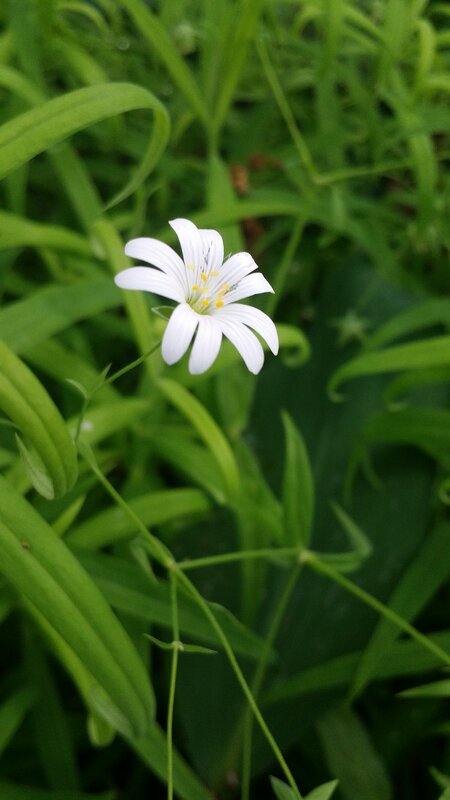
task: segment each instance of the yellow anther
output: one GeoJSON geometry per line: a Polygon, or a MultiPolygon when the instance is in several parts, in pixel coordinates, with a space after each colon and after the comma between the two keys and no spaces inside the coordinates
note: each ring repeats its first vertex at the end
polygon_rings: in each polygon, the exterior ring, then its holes
{"type": "Polygon", "coordinates": [[[204,286],[200,288],[200,290],[203,294],[204,293],[208,291],[208,287],[206,286],[204,286]]]}
{"type": "Polygon", "coordinates": [[[208,278],[208,277],[205,272],[201,272],[201,277],[202,281],[207,282],[208,278]]]}
{"type": "Polygon", "coordinates": [[[200,287],[196,284],[192,286],[192,290],[194,291],[198,291],[200,287]]]}
{"type": "Polygon", "coordinates": [[[194,270],[195,266],[193,263],[188,263],[187,265],[186,263],[186,268],[190,270],[194,270]]]}
{"type": "Polygon", "coordinates": [[[219,308],[224,306],[224,304],[223,300],[219,298],[216,302],[215,305],[218,309],[219,308]]]}
{"type": "Polygon", "coordinates": [[[207,299],[205,299],[201,301],[201,305],[206,306],[210,305],[209,304],[209,300],[207,299]]]}
{"type": "Polygon", "coordinates": [[[217,277],[219,274],[219,272],[215,270],[213,271],[211,271],[210,275],[214,277],[217,277]]]}
{"type": "Polygon", "coordinates": [[[224,284],[221,288],[219,294],[220,295],[222,296],[224,294],[230,289],[230,285],[226,284],[224,284]]]}

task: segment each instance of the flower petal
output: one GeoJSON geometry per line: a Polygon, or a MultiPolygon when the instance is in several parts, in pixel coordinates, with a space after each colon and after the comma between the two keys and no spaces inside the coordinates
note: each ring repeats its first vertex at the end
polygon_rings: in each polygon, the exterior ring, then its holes
{"type": "Polygon", "coordinates": [[[187,292],[186,270],[183,262],[179,255],[170,247],[166,244],[157,240],[146,237],[141,237],[128,242],[125,247],[125,252],[127,256],[141,260],[159,268],[179,282],[184,291],[187,292]]]}
{"type": "Polygon", "coordinates": [[[183,302],[185,298],[181,286],[171,277],[157,269],[141,266],[137,266],[125,270],[117,274],[114,279],[116,285],[123,289],[147,291],[154,293],[177,302],[183,302]]]}
{"type": "Polygon", "coordinates": [[[185,219],[179,218],[168,222],[177,235],[179,240],[185,265],[189,268],[195,267],[199,269],[203,269],[204,263],[202,238],[199,231],[193,222],[185,219]]]}
{"type": "Polygon", "coordinates": [[[202,240],[206,272],[207,274],[211,271],[217,271],[222,267],[224,256],[224,246],[222,236],[216,231],[212,229],[199,229],[198,231],[202,240]]]}
{"type": "Polygon", "coordinates": [[[214,310],[212,314],[220,323],[224,319],[243,323],[256,331],[267,343],[272,352],[276,355],[278,353],[279,345],[278,335],[275,324],[269,316],[259,309],[246,305],[238,303],[232,303],[228,305],[214,310]]]}
{"type": "MultiPolygon", "coordinates": [[[[264,362],[264,351],[258,339],[244,324],[225,318],[220,318],[219,323],[224,335],[228,338],[241,355],[249,371],[256,375],[261,369],[264,362]]],[[[215,315],[214,319],[218,319],[215,315]]]]}
{"type": "Polygon", "coordinates": [[[223,302],[226,304],[233,303],[241,299],[262,293],[269,292],[273,293],[274,291],[270,284],[260,272],[254,275],[248,275],[238,282],[235,288],[223,295],[223,302]]]}
{"type": "Polygon", "coordinates": [[[215,319],[205,315],[200,315],[198,328],[195,340],[193,345],[189,362],[189,370],[191,374],[200,374],[206,371],[212,364],[215,360],[219,352],[222,338],[222,332],[221,327],[215,319]]]}
{"type": "Polygon", "coordinates": [[[200,318],[198,314],[186,303],[182,303],[175,308],[171,315],[163,336],[161,349],[163,359],[167,364],[172,365],[182,358],[189,346],[200,318]]]}
{"type": "Polygon", "coordinates": [[[238,282],[247,275],[258,268],[251,255],[245,252],[241,252],[230,257],[223,265],[220,271],[220,275],[216,283],[222,284],[227,283],[231,286],[238,282]]]}

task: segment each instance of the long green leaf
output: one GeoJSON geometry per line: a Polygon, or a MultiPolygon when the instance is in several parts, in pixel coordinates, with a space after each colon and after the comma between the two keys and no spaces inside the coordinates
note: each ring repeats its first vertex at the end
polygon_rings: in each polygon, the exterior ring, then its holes
{"type": "MultiPolygon", "coordinates": [[[[140,518],[147,528],[190,515],[203,513],[210,508],[210,504],[203,492],[196,489],[170,489],[147,494],[127,501],[131,508],[140,518]]],[[[114,507],[97,514],[71,531],[65,539],[69,544],[90,549],[96,549],[138,533],[134,528],[132,522],[122,509],[114,507]]]]}
{"type": "Polygon", "coordinates": [[[34,485],[47,499],[63,495],[73,486],[77,475],[77,464],[76,449],[63,420],[48,394],[34,375],[25,365],[4,343],[0,341],[0,407],[18,427],[35,449],[39,464],[33,470],[33,455],[29,456],[25,447],[21,442],[20,447],[31,470],[34,485]]]}
{"type": "Polygon", "coordinates": [[[288,414],[284,412],[282,416],[285,432],[285,443],[286,451],[283,484],[283,505],[286,543],[298,544],[302,548],[308,547],[309,543],[314,511],[314,489],[309,458],[302,436],[288,414]]]}
{"type": "Polygon", "coordinates": [[[92,674],[105,689],[124,716],[137,731],[145,730],[154,711],[153,697],[143,665],[121,626],[101,594],[71,553],[39,515],[4,479],[0,479],[0,537],[2,553],[1,570],[9,582],[26,598],[73,649],[92,674]]]}
{"type": "Polygon", "coordinates": [[[150,109],[154,115],[154,123],[152,135],[146,152],[133,178],[114,200],[115,203],[123,199],[136,189],[149,173],[157,162],[167,142],[169,133],[169,123],[167,114],[163,106],[152,93],[142,87],[128,83],[109,83],[79,89],[48,101],[4,124],[0,129],[0,178],[4,177],[40,153],[77,132],[97,122],[127,111],[139,109],[150,109]]]}

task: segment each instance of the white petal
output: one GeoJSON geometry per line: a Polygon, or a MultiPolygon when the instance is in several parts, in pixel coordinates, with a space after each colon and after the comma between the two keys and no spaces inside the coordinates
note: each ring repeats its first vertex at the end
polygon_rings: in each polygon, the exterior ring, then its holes
{"type": "Polygon", "coordinates": [[[249,297],[257,294],[269,292],[273,293],[274,291],[269,283],[260,272],[254,275],[249,275],[240,280],[235,288],[223,295],[223,302],[226,304],[233,303],[241,299],[249,297]]]}
{"type": "Polygon", "coordinates": [[[258,339],[244,324],[226,319],[222,318],[218,321],[224,334],[231,342],[239,352],[250,372],[257,374],[262,368],[264,361],[264,351],[258,339]]]}
{"type": "Polygon", "coordinates": [[[170,247],[166,244],[157,240],[145,237],[141,237],[128,242],[125,247],[125,253],[130,257],[142,260],[159,268],[169,275],[174,277],[178,281],[186,292],[187,288],[186,270],[183,262],[179,255],[170,247]]]}
{"type": "Polygon", "coordinates": [[[217,271],[222,267],[224,256],[224,246],[222,237],[218,232],[212,229],[198,229],[202,240],[205,259],[206,272],[217,271]]]}
{"type": "Polygon", "coordinates": [[[195,340],[193,345],[189,362],[189,370],[191,374],[199,374],[205,372],[212,364],[215,360],[219,352],[222,338],[222,332],[221,327],[215,319],[205,315],[199,315],[199,324],[195,340]]]}
{"type": "Polygon", "coordinates": [[[168,222],[177,235],[179,240],[183,255],[184,264],[188,267],[196,267],[202,269],[204,264],[202,239],[198,229],[191,221],[179,218],[168,222]]]}
{"type": "Polygon", "coordinates": [[[232,256],[224,263],[222,268],[220,271],[220,284],[227,283],[231,286],[238,282],[247,275],[258,268],[251,255],[245,252],[241,252],[232,256]]]}
{"type": "Polygon", "coordinates": [[[162,341],[162,357],[167,364],[171,365],[180,360],[188,348],[190,344],[200,317],[187,303],[182,303],[175,308],[170,318],[164,333],[162,341]]]}
{"type": "Polygon", "coordinates": [[[117,274],[114,279],[116,285],[123,289],[138,290],[150,292],[154,293],[177,302],[183,302],[185,298],[182,290],[178,282],[159,270],[148,267],[139,266],[127,269],[117,274]]]}
{"type": "Polygon", "coordinates": [[[246,305],[238,303],[232,303],[222,308],[215,309],[211,314],[221,322],[224,319],[243,323],[256,331],[267,343],[272,352],[276,355],[279,349],[279,343],[278,336],[275,324],[269,316],[259,309],[246,305]]]}

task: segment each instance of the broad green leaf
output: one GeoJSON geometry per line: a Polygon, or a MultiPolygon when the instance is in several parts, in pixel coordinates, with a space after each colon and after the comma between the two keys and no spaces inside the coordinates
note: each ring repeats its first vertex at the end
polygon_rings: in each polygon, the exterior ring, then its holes
{"type": "Polygon", "coordinates": [[[115,197],[113,203],[124,199],[136,189],[154,167],[166,145],[169,133],[169,123],[166,111],[154,95],[142,87],[128,83],[108,83],[76,90],[47,101],[7,122],[0,129],[0,178],[9,174],[40,153],[77,132],[106,118],[128,111],[138,109],[150,109],[154,115],[154,125],[148,148],[135,174],[123,190],[115,197]]]}
{"type": "Polygon", "coordinates": [[[1,570],[7,579],[37,610],[74,651],[111,698],[123,715],[137,731],[145,730],[154,711],[153,697],[143,665],[121,626],[99,591],[71,553],[39,515],[4,479],[0,479],[0,536],[2,552],[1,570]]]}
{"type": "Polygon", "coordinates": [[[1,755],[20,726],[36,700],[36,692],[34,687],[27,686],[18,690],[0,705],[0,753],[1,755]]]}
{"type": "MultiPolygon", "coordinates": [[[[194,514],[202,514],[211,507],[204,493],[199,490],[186,488],[187,489],[171,489],[150,493],[127,501],[130,506],[146,527],[150,527],[181,518],[194,514]]],[[[121,508],[113,507],[91,517],[76,528],[66,537],[66,541],[72,545],[90,549],[95,549],[138,533],[135,529],[131,520],[121,508]]]]}
{"type": "Polygon", "coordinates": [[[330,395],[334,394],[338,386],[345,381],[361,376],[378,374],[387,372],[446,366],[450,366],[450,336],[442,336],[396,346],[379,351],[367,352],[346,363],[335,371],[328,385],[328,391],[330,395]]]}
{"type": "Polygon", "coordinates": [[[358,797],[368,800],[390,800],[392,796],[392,788],[384,765],[374,748],[367,731],[356,714],[349,709],[339,708],[329,712],[318,721],[318,732],[322,743],[327,764],[332,774],[336,775],[339,781],[339,788],[343,797],[349,800],[354,800],[358,797]]]}
{"type": "Polygon", "coordinates": [[[35,450],[38,458],[37,460],[30,455],[27,448],[21,443],[20,448],[25,457],[31,479],[36,489],[48,498],[63,496],[73,485],[77,475],[77,461],[75,447],[64,422],[53,402],[41,384],[30,370],[4,343],[0,341],[0,409],[8,415],[35,450]]]}
{"type": "Polygon", "coordinates": [[[302,436],[289,415],[284,411],[282,415],[285,433],[285,458],[283,484],[283,506],[286,543],[298,544],[302,548],[308,547],[314,512],[314,488],[309,458],[302,436]]]}
{"type": "Polygon", "coordinates": [[[223,481],[231,499],[236,495],[239,487],[239,475],[237,466],[230,446],[216,423],[208,412],[200,402],[182,386],[169,379],[161,379],[158,383],[158,387],[167,400],[175,406],[183,416],[187,418],[214,458],[221,473],[223,481]]]}

